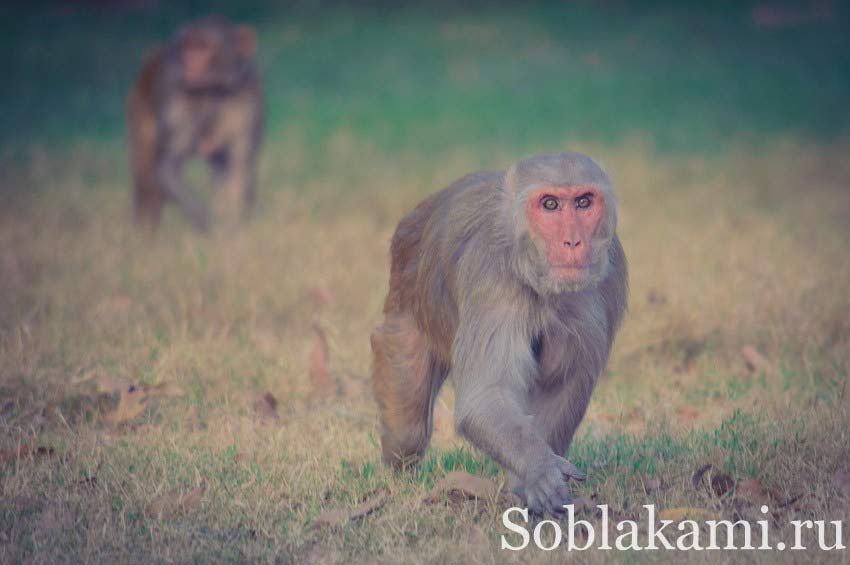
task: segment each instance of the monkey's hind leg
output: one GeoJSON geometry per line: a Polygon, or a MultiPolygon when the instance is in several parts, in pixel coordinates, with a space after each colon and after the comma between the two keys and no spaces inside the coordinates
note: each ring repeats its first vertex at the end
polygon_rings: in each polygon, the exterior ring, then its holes
{"type": "Polygon", "coordinates": [[[433,404],[448,371],[431,353],[426,337],[421,334],[411,317],[388,317],[384,324],[376,330],[371,339],[373,354],[373,390],[380,410],[382,450],[384,461],[395,468],[403,468],[417,461],[429,443],[432,427],[433,404]]]}
{"type": "Polygon", "coordinates": [[[159,186],[152,177],[152,175],[137,175],[134,181],[134,201],[135,219],[137,224],[146,226],[153,229],[159,225],[161,219],[165,196],[159,186]]]}
{"type": "Polygon", "coordinates": [[[126,108],[128,135],[128,155],[132,178],[133,204],[136,223],[154,229],[159,225],[165,199],[165,195],[156,177],[156,160],[158,129],[155,109],[142,84],[136,83],[128,97],[126,108]]]}

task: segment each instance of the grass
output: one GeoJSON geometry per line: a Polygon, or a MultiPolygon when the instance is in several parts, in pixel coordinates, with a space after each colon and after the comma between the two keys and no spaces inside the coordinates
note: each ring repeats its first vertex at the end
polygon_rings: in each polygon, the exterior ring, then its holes
{"type": "MultiPolygon", "coordinates": [[[[500,550],[502,500],[429,505],[421,500],[448,470],[463,470],[502,481],[499,468],[441,424],[423,463],[409,474],[392,474],[380,464],[374,403],[368,392],[369,334],[379,318],[387,281],[388,241],[399,217],[425,195],[473,169],[503,167],[522,155],[558,147],[578,148],[599,158],[612,174],[620,201],[620,232],[631,268],[630,310],[569,457],[590,475],[575,493],[610,506],[618,518],[637,517],[643,504],[707,509],[730,519],[760,519],[757,496],[742,487],[752,478],[770,492],[774,539],[790,539],[789,519],[843,519],[847,541],[850,503],[833,479],[850,465],[850,254],[850,169],[846,133],[847,71],[843,11],[828,20],[776,30],[751,27],[747,7],[690,10],[610,4],[450,9],[446,14],[334,6],[320,15],[305,4],[280,14],[264,4],[245,9],[245,17],[259,22],[270,108],[257,218],[233,237],[198,237],[174,209],[152,240],[131,227],[120,117],[121,98],[143,47],[197,7],[161,13],[7,8],[23,19],[4,33],[6,66],[20,79],[4,95],[0,194],[0,562],[279,561],[501,562],[507,559],[561,560],[562,552],[508,555],[500,550]],[[152,398],[142,413],[117,427],[107,422],[119,402],[114,383],[179,385],[182,396],[152,398]],[[316,398],[307,374],[317,322],[328,334],[330,372],[347,390],[339,398],[316,398]],[[386,506],[364,518],[317,530],[313,521],[323,511],[353,507],[382,487],[390,493],[386,506]],[[715,495],[690,483],[696,470],[706,464],[738,481],[738,491],[715,495]],[[157,501],[179,500],[202,485],[198,501],[156,517],[145,511],[157,501]],[[263,420],[252,405],[267,390],[277,398],[279,423],[263,420]],[[739,350],[743,345],[753,345],[769,360],[771,370],[747,370],[739,350]],[[324,306],[310,298],[317,286],[334,298],[324,306]],[[17,458],[14,451],[23,444],[47,449],[17,458]],[[67,80],[67,99],[53,85],[67,80]],[[34,34],[45,22],[54,34],[34,34]]],[[[623,560],[716,560],[719,552],[622,556],[623,560]]],[[[724,561],[799,560],[799,553],[724,553],[724,561]]],[[[806,552],[806,559],[847,560],[845,553],[806,552]]],[[[594,563],[611,557],[598,551],[581,556],[594,563]]],[[[453,399],[448,389],[439,407],[446,413],[453,399]]]]}

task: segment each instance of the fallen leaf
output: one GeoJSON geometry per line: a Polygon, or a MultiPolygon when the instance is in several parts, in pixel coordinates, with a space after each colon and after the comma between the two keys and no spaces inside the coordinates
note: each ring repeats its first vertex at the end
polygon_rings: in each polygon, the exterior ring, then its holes
{"type": "Polygon", "coordinates": [[[327,369],[328,348],[327,339],[323,330],[318,325],[314,325],[314,344],[309,356],[309,367],[308,371],[312,392],[319,396],[332,396],[336,394],[336,388],[331,379],[327,369]]]}
{"type": "Polygon", "coordinates": [[[493,499],[500,493],[500,487],[492,480],[462,471],[452,471],[434,486],[424,499],[425,503],[436,503],[441,501],[444,495],[454,502],[475,498],[480,499],[493,499]]]}
{"type": "Polygon", "coordinates": [[[320,514],[314,518],[314,527],[318,528],[320,527],[340,525],[348,521],[361,518],[379,509],[386,504],[389,498],[389,494],[387,490],[383,489],[379,489],[365,501],[354,507],[349,509],[340,509],[328,511],[320,514]]]}
{"type": "Polygon", "coordinates": [[[748,479],[739,483],[736,488],[736,494],[738,497],[758,505],[778,500],[780,498],[778,494],[762,485],[757,479],[748,479]]]}
{"type": "Polygon", "coordinates": [[[711,510],[693,507],[675,507],[677,508],[666,509],[659,512],[658,518],[661,520],[670,520],[677,522],[688,519],[696,521],[717,520],[721,518],[719,514],[711,510]]]}
{"type": "Polygon", "coordinates": [[[838,489],[841,494],[846,495],[850,495],[850,470],[838,470],[833,477],[833,485],[838,489]]]}
{"type": "Polygon", "coordinates": [[[141,388],[130,385],[127,389],[121,392],[118,405],[115,409],[107,413],[104,417],[104,421],[111,426],[116,426],[126,422],[135,418],[144,412],[146,405],[147,396],[141,388]]]}
{"type": "Polygon", "coordinates": [[[181,496],[177,490],[165,493],[155,498],[145,507],[144,513],[148,518],[170,519],[180,515],[186,514],[193,510],[200,504],[205,487],[205,482],[202,481],[200,485],[181,496]]]}
{"type": "Polygon", "coordinates": [[[748,345],[741,348],[740,352],[744,359],[747,368],[751,371],[762,371],[766,373],[770,373],[772,369],[771,363],[753,346],[748,345]]]}
{"type": "Polygon", "coordinates": [[[55,453],[54,449],[50,447],[40,446],[34,448],[27,444],[22,444],[12,448],[7,448],[0,450],[0,462],[5,463],[10,461],[23,460],[31,457],[33,459],[53,456],[55,453]]]}
{"type": "Polygon", "coordinates": [[[253,409],[259,416],[262,423],[279,423],[279,417],[277,411],[278,400],[270,392],[266,391],[253,402],[253,409]]]}
{"type": "Polygon", "coordinates": [[[719,472],[721,473],[712,474],[711,481],[711,489],[715,496],[720,497],[729,492],[735,485],[735,480],[727,473],[719,472]]]}
{"type": "Polygon", "coordinates": [[[104,419],[107,425],[116,426],[132,420],[142,414],[147,406],[147,400],[153,397],[178,397],[183,395],[184,391],[178,386],[171,383],[165,382],[154,385],[143,385],[128,384],[120,379],[106,377],[99,380],[98,387],[101,393],[114,393],[117,389],[120,393],[117,407],[112,410],[107,410],[104,419]],[[120,385],[120,389],[116,388],[120,385]]]}

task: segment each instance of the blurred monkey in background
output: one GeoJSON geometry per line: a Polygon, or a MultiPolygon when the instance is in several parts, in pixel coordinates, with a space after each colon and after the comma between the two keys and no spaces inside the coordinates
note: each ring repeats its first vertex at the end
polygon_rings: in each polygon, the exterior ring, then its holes
{"type": "Polygon", "coordinates": [[[247,217],[254,203],[256,163],[263,128],[264,106],[262,90],[254,59],[257,43],[255,30],[251,26],[232,23],[221,16],[209,16],[194,21],[181,28],[168,43],[155,47],[148,56],[129,93],[126,104],[130,164],[132,169],[135,216],[136,222],[155,229],[160,221],[163,205],[170,200],[179,205],[197,230],[206,231],[215,223],[231,226],[247,217]],[[212,212],[182,177],[184,161],[193,157],[204,159],[211,169],[214,188],[212,212]]]}

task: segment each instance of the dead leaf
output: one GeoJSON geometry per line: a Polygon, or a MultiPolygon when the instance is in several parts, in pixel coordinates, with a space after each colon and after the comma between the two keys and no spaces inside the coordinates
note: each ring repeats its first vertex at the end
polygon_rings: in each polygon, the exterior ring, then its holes
{"type": "Polygon", "coordinates": [[[833,485],[838,489],[841,494],[850,496],[850,470],[838,470],[833,477],[833,485]]]}
{"type": "Polygon", "coordinates": [[[753,346],[748,345],[741,348],[740,352],[744,359],[747,368],[751,371],[762,371],[766,373],[770,373],[772,369],[771,363],[753,346]]]}
{"type": "Polygon", "coordinates": [[[129,388],[121,392],[118,405],[113,411],[109,412],[105,415],[104,420],[109,426],[116,426],[131,420],[135,418],[144,412],[146,405],[147,395],[139,388],[131,385],[129,388]]]}
{"type": "Polygon", "coordinates": [[[659,512],[658,518],[661,520],[670,520],[675,522],[679,522],[687,519],[696,521],[717,520],[721,518],[719,514],[711,510],[693,507],[675,507],[677,508],[666,509],[659,512]]]}
{"type": "Polygon", "coordinates": [[[767,503],[773,501],[779,500],[780,496],[775,492],[765,487],[757,479],[749,479],[739,483],[736,488],[736,494],[738,497],[758,505],[767,503]]]}
{"type": "Polygon", "coordinates": [[[134,419],[143,413],[150,398],[159,396],[166,397],[178,397],[183,395],[184,391],[178,386],[171,383],[165,382],[154,385],[143,385],[128,384],[120,379],[109,377],[104,377],[97,382],[100,393],[110,394],[118,390],[120,394],[117,408],[107,411],[103,419],[107,425],[116,426],[134,419]]]}
{"type": "Polygon", "coordinates": [[[328,511],[320,514],[314,518],[314,528],[339,525],[351,520],[359,519],[383,507],[389,499],[389,494],[387,490],[382,488],[378,490],[366,500],[358,505],[350,509],[340,509],[328,511]]]}
{"type": "Polygon", "coordinates": [[[727,473],[719,472],[721,473],[713,473],[711,479],[711,490],[718,498],[729,492],[735,485],[735,480],[727,473]]]}
{"type": "Polygon", "coordinates": [[[279,417],[277,410],[278,401],[271,392],[266,391],[253,402],[253,408],[260,418],[262,423],[279,423],[279,417]]]}
{"type": "Polygon", "coordinates": [[[180,515],[186,514],[198,507],[202,499],[203,493],[206,487],[205,483],[203,480],[199,486],[182,495],[180,495],[178,490],[170,491],[162,494],[153,499],[145,508],[144,513],[148,518],[171,519],[180,515]]]}
{"type": "Polygon", "coordinates": [[[434,486],[424,499],[427,504],[436,503],[442,501],[444,495],[451,501],[458,502],[468,499],[493,499],[500,493],[500,487],[494,481],[462,471],[452,471],[434,486]]]}
{"type": "Polygon", "coordinates": [[[328,347],[327,339],[324,332],[320,326],[314,325],[314,344],[309,357],[309,377],[312,391],[315,395],[324,397],[336,395],[337,391],[331,379],[327,369],[328,347]]]}
{"type": "Polygon", "coordinates": [[[54,456],[55,452],[53,448],[44,446],[33,447],[27,444],[22,444],[12,448],[7,448],[0,450],[0,463],[5,463],[10,461],[23,460],[29,458],[35,459],[54,456]]]}

